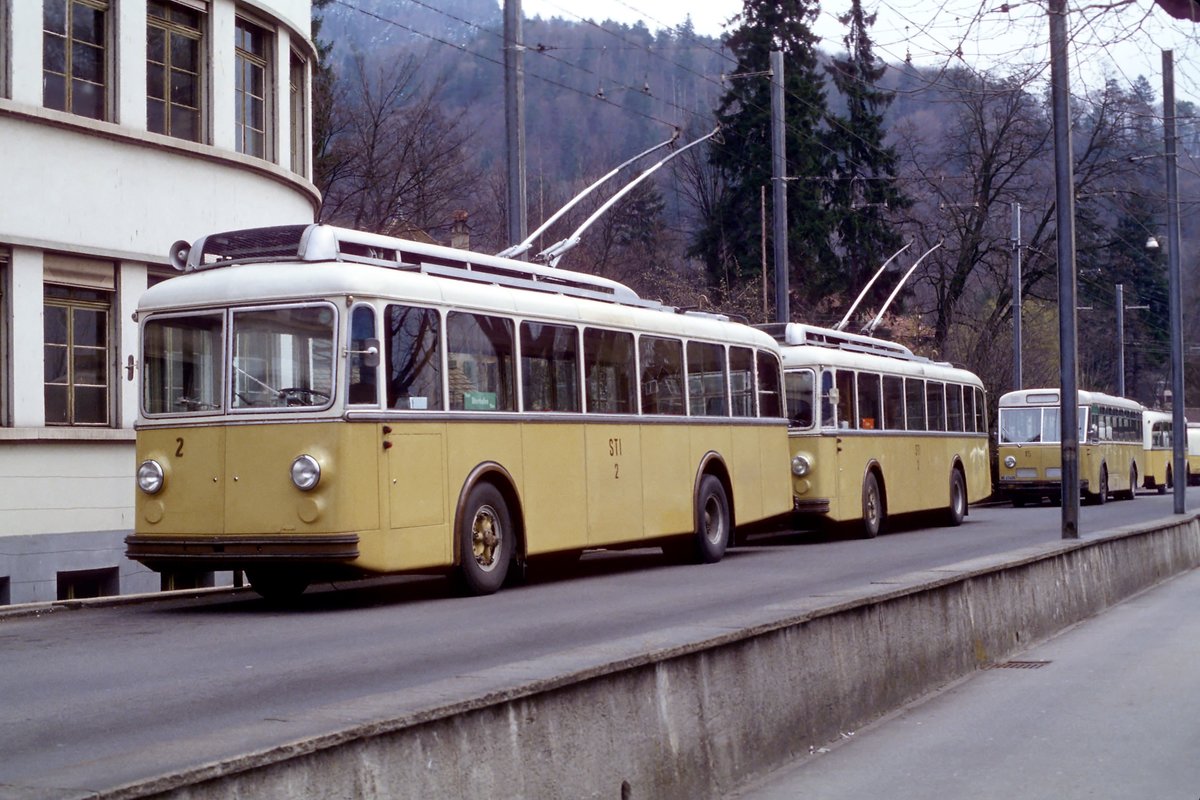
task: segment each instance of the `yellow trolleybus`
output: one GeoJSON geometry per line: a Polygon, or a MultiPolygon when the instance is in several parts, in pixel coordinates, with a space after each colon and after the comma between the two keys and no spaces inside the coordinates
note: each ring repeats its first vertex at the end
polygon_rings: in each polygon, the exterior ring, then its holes
{"type": "Polygon", "coordinates": [[[136,528],[127,539],[127,555],[163,573],[242,569],[263,596],[294,596],[315,580],[404,572],[456,572],[468,593],[492,593],[531,557],[601,547],[658,545],[684,559],[712,563],[722,558],[734,525],[785,517],[792,506],[778,345],[765,333],[714,315],[676,312],[603,278],[458,250],[314,224],[238,231],[176,244],[175,264],[187,273],[149,288],[139,305],[142,389],[138,423],[136,528]]]}
{"type": "MultiPolygon", "coordinates": [[[[1002,492],[1016,506],[1039,502],[1046,496],[1053,502],[1061,502],[1061,433],[1059,389],[1023,389],[1000,397],[998,446],[999,476],[1002,492]]],[[[1085,499],[1102,505],[1116,492],[1129,500],[1135,496],[1139,476],[1143,474],[1143,406],[1133,400],[1101,393],[1081,390],[1077,392],[1078,400],[1079,443],[1078,454],[1080,489],[1085,499]]]]}
{"type": "Polygon", "coordinates": [[[947,524],[959,525],[968,511],[968,502],[984,499],[991,494],[985,395],[981,380],[971,372],[918,356],[906,347],[881,339],[803,324],[791,323],[761,326],[782,343],[792,458],[794,509],[800,515],[858,526],[865,537],[877,536],[889,515],[942,509],[947,524]]]}
{"type": "MultiPolygon", "coordinates": [[[[1174,477],[1173,472],[1173,417],[1171,413],[1146,409],[1143,413],[1143,487],[1149,489],[1156,489],[1160,495],[1173,486],[1174,477]]],[[[1186,478],[1190,481],[1190,464],[1186,478]]]]}

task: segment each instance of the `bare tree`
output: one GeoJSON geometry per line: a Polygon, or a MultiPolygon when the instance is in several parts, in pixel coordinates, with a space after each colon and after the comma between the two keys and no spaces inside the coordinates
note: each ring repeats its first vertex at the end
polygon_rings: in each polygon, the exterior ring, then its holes
{"type": "Polygon", "coordinates": [[[419,80],[419,60],[413,56],[385,65],[374,65],[360,55],[354,58],[352,75],[339,81],[330,98],[333,104],[326,135],[317,154],[318,164],[326,165],[317,179],[324,196],[320,220],[367,230],[410,235],[417,231],[428,233],[448,229],[455,213],[479,188],[480,175],[470,149],[471,134],[460,119],[447,117],[439,108],[440,80],[427,89],[419,80]]]}

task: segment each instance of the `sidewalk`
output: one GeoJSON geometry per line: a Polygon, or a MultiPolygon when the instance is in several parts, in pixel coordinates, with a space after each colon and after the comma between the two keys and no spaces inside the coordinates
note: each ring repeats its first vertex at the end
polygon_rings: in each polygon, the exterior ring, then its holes
{"type": "Polygon", "coordinates": [[[1193,570],[1127,601],[1000,666],[981,671],[933,697],[904,708],[864,730],[844,733],[842,739],[729,795],[740,800],[866,800],[992,799],[1171,798],[1194,800],[1200,796],[1200,570],[1193,570]]]}

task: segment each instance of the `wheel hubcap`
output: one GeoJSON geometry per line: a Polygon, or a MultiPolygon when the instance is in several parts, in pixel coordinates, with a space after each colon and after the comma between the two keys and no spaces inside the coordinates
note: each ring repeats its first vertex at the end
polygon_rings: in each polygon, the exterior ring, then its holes
{"type": "Polygon", "coordinates": [[[718,544],[723,534],[723,516],[720,512],[720,505],[714,497],[710,497],[705,504],[702,523],[704,527],[704,534],[709,543],[718,544]]]}
{"type": "Polygon", "coordinates": [[[496,566],[501,545],[501,534],[499,522],[495,510],[489,506],[485,506],[478,509],[473,519],[472,530],[472,543],[473,557],[480,568],[489,571],[496,566]]]}

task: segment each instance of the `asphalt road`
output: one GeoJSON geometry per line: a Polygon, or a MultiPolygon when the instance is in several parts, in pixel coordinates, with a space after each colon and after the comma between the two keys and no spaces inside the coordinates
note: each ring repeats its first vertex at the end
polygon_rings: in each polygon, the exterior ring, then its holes
{"type": "MultiPolygon", "coordinates": [[[[337,587],[315,586],[292,607],[273,607],[249,593],[177,597],[140,604],[56,611],[38,616],[0,616],[0,798],[15,786],[110,786],[308,736],[337,721],[337,708],[367,704],[371,697],[416,695],[465,672],[477,677],[501,666],[636,636],[652,637],[672,627],[862,585],[883,578],[1060,539],[1060,509],[1046,505],[1036,508],[976,507],[960,528],[923,528],[921,519],[870,541],[801,534],[756,538],[713,566],[669,566],[657,550],[587,554],[575,568],[556,576],[535,574],[528,583],[485,598],[456,598],[445,579],[416,577],[337,587]]],[[[1080,509],[1081,534],[1172,515],[1172,496],[1140,495],[1136,500],[1080,509]]],[[[1200,493],[1191,491],[1189,509],[1200,507],[1200,493]]]]}

